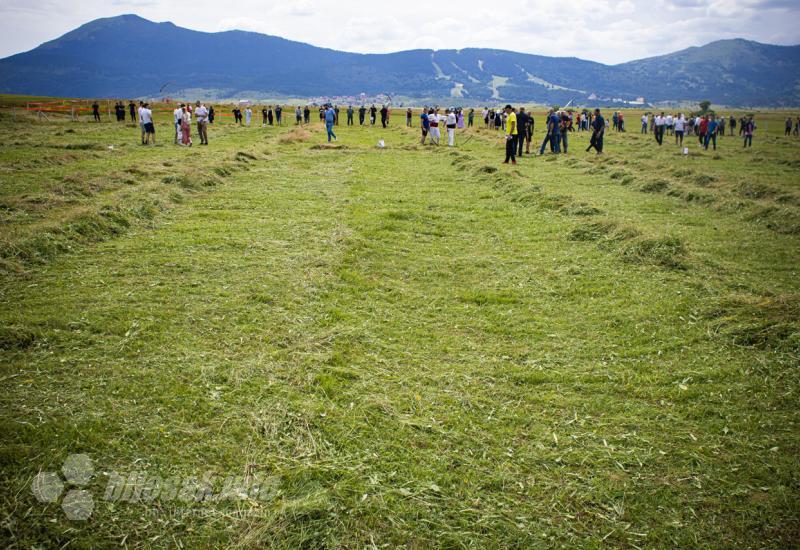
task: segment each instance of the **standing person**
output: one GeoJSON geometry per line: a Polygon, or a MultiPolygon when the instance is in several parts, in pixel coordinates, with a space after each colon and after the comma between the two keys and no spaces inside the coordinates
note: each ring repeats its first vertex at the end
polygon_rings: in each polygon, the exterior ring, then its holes
{"type": "Polygon", "coordinates": [[[646,134],[648,131],[648,116],[646,113],[642,115],[641,120],[641,134],[646,134]]]}
{"type": "Polygon", "coordinates": [[[305,125],[310,123],[310,109],[308,105],[306,105],[303,111],[304,121],[305,125]]]}
{"type": "Polygon", "coordinates": [[[430,124],[429,113],[427,112],[427,108],[423,108],[420,118],[421,137],[420,144],[424,145],[430,129],[430,124]]]}
{"type": "MultiPolygon", "coordinates": [[[[666,130],[669,135],[673,135],[674,129],[674,118],[672,114],[668,114],[665,119],[665,126],[666,130]]],[[[662,137],[662,142],[663,140],[663,135],[662,137]]]]}
{"type": "Polygon", "coordinates": [[[736,127],[736,118],[731,114],[729,117],[729,121],[730,135],[734,135],[734,134],[736,127]]]}
{"type": "Polygon", "coordinates": [[[215,115],[215,111],[213,106],[209,106],[208,111],[208,118],[209,124],[213,124],[214,123],[215,115]]]}
{"type": "Polygon", "coordinates": [[[134,102],[130,101],[128,105],[129,112],[132,122],[136,122],[137,121],[136,112],[136,106],[134,102]]]}
{"type": "Polygon", "coordinates": [[[525,153],[530,155],[530,146],[532,141],[535,123],[535,119],[532,112],[527,115],[525,128],[519,128],[519,130],[523,130],[523,134],[517,139],[524,139],[525,143],[525,153]]]}
{"type": "Polygon", "coordinates": [[[266,127],[267,123],[268,116],[268,112],[266,106],[264,106],[261,111],[262,117],[262,127],[266,127]]]}
{"type": "Polygon", "coordinates": [[[249,127],[251,123],[252,115],[252,110],[249,105],[248,105],[245,110],[245,125],[249,127]]]}
{"type": "Polygon", "coordinates": [[[413,113],[411,108],[409,107],[406,112],[406,124],[407,128],[412,126],[412,121],[413,113]]]}
{"type": "Polygon", "coordinates": [[[146,132],[141,113],[144,108],[144,103],[140,100],[139,105],[138,110],[137,110],[141,135],[141,144],[144,145],[146,144],[146,132]]]}
{"type": "MultiPolygon", "coordinates": [[[[562,112],[559,125],[560,130],[561,142],[562,153],[567,155],[568,151],[568,142],[569,122],[570,124],[569,118],[567,114],[562,112]]],[[[619,132],[620,126],[620,120],[618,115],[617,122],[617,129],[619,132]]]]}
{"type": "Polygon", "coordinates": [[[354,110],[352,106],[353,105],[349,105],[347,111],[347,125],[350,126],[354,125],[354,110]]]}
{"type": "Polygon", "coordinates": [[[793,133],[794,136],[798,136],[800,133],[800,116],[798,116],[796,121],[793,133]]]}
{"type": "Polygon", "coordinates": [[[459,108],[456,114],[457,118],[457,127],[459,130],[464,129],[464,119],[463,110],[459,108]]]}
{"type": "Polygon", "coordinates": [[[97,101],[94,101],[91,107],[92,107],[93,118],[95,122],[100,122],[100,120],[99,105],[97,101]]]}
{"type": "Polygon", "coordinates": [[[388,116],[388,110],[386,106],[387,105],[382,105],[382,107],[380,111],[381,119],[381,123],[383,128],[386,128],[387,124],[388,116]]]}
{"type": "Polygon", "coordinates": [[[440,131],[439,126],[441,117],[438,113],[439,109],[438,108],[430,110],[432,111],[429,113],[430,133],[431,143],[438,145],[440,140],[440,131]]]}
{"type": "Polygon", "coordinates": [[[785,129],[785,136],[790,136],[792,131],[793,123],[793,121],[791,117],[786,118],[785,129]]]}
{"type": "Polygon", "coordinates": [[[428,107],[423,107],[421,116],[419,114],[419,127],[422,132],[422,136],[419,141],[419,145],[425,145],[425,141],[431,128],[431,121],[428,115],[428,107]]]}
{"type": "Polygon", "coordinates": [[[278,105],[276,105],[275,110],[275,116],[276,124],[279,126],[283,125],[282,124],[282,106],[278,105]]]}
{"type": "Polygon", "coordinates": [[[192,142],[190,134],[191,126],[191,113],[189,109],[184,105],[182,108],[181,121],[180,125],[181,129],[181,145],[192,147],[192,142]]]}
{"type": "Polygon", "coordinates": [[[503,164],[508,164],[509,160],[510,160],[512,164],[517,164],[516,159],[517,142],[518,138],[517,118],[511,105],[507,104],[505,107],[506,121],[505,133],[506,141],[506,156],[503,164]]]}
{"type": "Polygon", "coordinates": [[[181,137],[181,123],[184,105],[181,102],[173,111],[173,120],[174,132],[175,136],[174,143],[177,145],[181,137]]]}
{"type": "Polygon", "coordinates": [[[300,106],[296,106],[295,112],[296,124],[298,126],[302,124],[302,118],[303,114],[300,106]]]}
{"type": "Polygon", "coordinates": [[[701,146],[705,144],[705,141],[708,128],[708,116],[703,116],[700,121],[699,126],[699,131],[698,135],[699,142],[701,146]]]}
{"type": "Polygon", "coordinates": [[[752,141],[753,135],[755,128],[755,124],[752,117],[753,116],[749,116],[742,125],[742,132],[744,136],[744,147],[752,147],[752,141]]]}
{"type": "Polygon", "coordinates": [[[274,121],[274,118],[272,106],[270,105],[267,110],[267,121],[268,125],[272,126],[274,121]]]}
{"type": "Polygon", "coordinates": [[[468,113],[467,122],[467,124],[469,128],[473,127],[474,121],[475,112],[474,108],[471,108],[468,113]]]}
{"type": "Polygon", "coordinates": [[[517,146],[516,157],[522,157],[525,144],[529,116],[526,112],[524,107],[520,107],[519,111],[516,115],[517,133],[517,146]]]}
{"type": "Polygon", "coordinates": [[[155,129],[152,116],[152,112],[149,108],[149,104],[145,102],[139,112],[139,117],[145,131],[145,140],[142,145],[149,144],[155,145],[155,129]]]}
{"type": "Polygon", "coordinates": [[[457,118],[455,113],[453,109],[448,109],[446,119],[446,124],[448,136],[448,146],[452,148],[455,144],[455,133],[457,126],[457,118]]]}
{"type": "Polygon", "coordinates": [[[656,116],[654,120],[654,135],[656,140],[659,145],[663,145],[663,133],[665,126],[666,122],[663,111],[661,114],[656,116]]]}
{"type": "Polygon", "coordinates": [[[594,118],[592,125],[593,131],[590,141],[589,147],[587,147],[586,152],[587,152],[592,148],[596,149],[597,155],[601,155],[603,151],[603,140],[605,129],[605,121],[600,112],[599,108],[595,109],[594,118]]]}
{"type": "Polygon", "coordinates": [[[337,104],[335,107],[334,105],[335,121],[335,125],[338,126],[339,124],[339,119],[340,109],[337,104]]]}
{"type": "Polygon", "coordinates": [[[674,127],[675,143],[682,146],[684,134],[686,123],[683,113],[679,113],[681,114],[674,120],[674,127]]]}
{"type": "Polygon", "coordinates": [[[370,125],[374,125],[376,121],[377,108],[376,108],[374,104],[373,104],[370,109],[370,125]]]}
{"type": "Polygon", "coordinates": [[[551,151],[555,153],[560,153],[560,129],[559,131],[560,121],[558,116],[553,109],[550,109],[548,114],[547,123],[547,132],[540,149],[540,156],[544,154],[545,146],[550,142],[551,151]]]}
{"type": "Polygon", "coordinates": [[[612,120],[613,130],[617,131],[618,129],[618,112],[614,112],[612,116],[612,120]]]}
{"type": "Polygon", "coordinates": [[[717,134],[719,138],[720,138],[724,137],[725,133],[726,118],[723,116],[721,116],[718,121],[719,125],[717,134]]]}
{"type": "Polygon", "coordinates": [[[709,145],[709,142],[713,142],[713,150],[716,150],[717,137],[718,127],[718,123],[715,119],[715,115],[711,114],[709,118],[707,125],[707,130],[706,135],[703,146],[706,151],[709,145]]]}
{"type": "Polygon", "coordinates": [[[195,114],[198,134],[201,140],[201,145],[208,145],[208,141],[207,128],[209,112],[205,105],[198,101],[196,103],[195,114]]]}
{"type": "Polygon", "coordinates": [[[366,108],[363,104],[359,109],[359,122],[360,126],[363,126],[365,121],[366,112],[366,108]]]}
{"type": "Polygon", "coordinates": [[[324,115],[327,134],[327,139],[330,143],[332,139],[336,142],[337,138],[333,131],[333,127],[335,124],[336,118],[336,114],[334,108],[330,104],[325,111],[324,115]]]}

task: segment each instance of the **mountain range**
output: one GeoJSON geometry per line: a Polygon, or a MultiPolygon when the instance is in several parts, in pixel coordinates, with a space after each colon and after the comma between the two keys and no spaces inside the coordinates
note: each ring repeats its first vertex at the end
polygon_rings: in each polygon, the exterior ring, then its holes
{"type": "Polygon", "coordinates": [[[381,94],[417,99],[446,98],[464,102],[513,101],[586,104],[598,101],[617,104],[643,98],[649,103],[711,101],[715,104],[734,106],[800,106],[800,46],[769,45],[741,39],[723,40],[669,54],[616,65],[607,65],[571,57],[549,57],[492,49],[428,50],[418,49],[386,54],[362,54],[343,52],[258,33],[239,31],[209,33],[185,29],[168,22],[156,23],[132,14],[94,20],[32,50],[0,60],[0,92],[69,97],[102,97],[115,98],[177,96],[191,91],[191,97],[303,97],[376,95],[381,94]]]}

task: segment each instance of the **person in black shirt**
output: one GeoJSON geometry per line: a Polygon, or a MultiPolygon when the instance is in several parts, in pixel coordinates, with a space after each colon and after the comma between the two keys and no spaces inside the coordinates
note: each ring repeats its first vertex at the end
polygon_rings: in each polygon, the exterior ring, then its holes
{"type": "Polygon", "coordinates": [[[362,105],[359,109],[359,124],[363,126],[365,120],[366,110],[365,106],[362,105]]]}
{"type": "Polygon", "coordinates": [[[208,110],[209,110],[208,118],[210,124],[213,124],[215,116],[215,112],[213,106],[209,106],[208,110]]]}
{"type": "Polygon", "coordinates": [[[601,114],[599,109],[595,109],[595,116],[592,124],[593,132],[590,140],[590,144],[585,151],[588,152],[592,147],[596,150],[598,155],[602,154],[603,148],[603,139],[605,128],[605,121],[601,114]]]}
{"type": "Polygon", "coordinates": [[[524,128],[524,136],[526,143],[526,154],[530,154],[530,145],[532,141],[535,124],[535,119],[532,113],[527,115],[527,124],[524,128]]]}
{"type": "Polygon", "coordinates": [[[305,106],[303,113],[304,117],[304,123],[306,124],[310,123],[310,110],[308,106],[305,106]]]}
{"type": "Polygon", "coordinates": [[[264,127],[267,125],[268,113],[267,108],[263,107],[261,111],[262,115],[262,127],[264,127]]]}
{"type": "Polygon", "coordinates": [[[388,111],[387,106],[383,105],[380,111],[382,127],[386,129],[388,115],[388,111]]]}
{"type": "Polygon", "coordinates": [[[354,110],[352,106],[353,105],[349,105],[347,111],[347,125],[350,126],[354,124],[354,119],[353,121],[354,115],[354,110]]]}
{"type": "Polygon", "coordinates": [[[373,104],[370,109],[370,125],[374,125],[376,121],[376,117],[377,109],[374,104],[373,104]]]}
{"type": "Polygon", "coordinates": [[[520,107],[518,114],[516,115],[518,135],[517,138],[517,156],[522,158],[525,138],[529,115],[526,114],[524,107],[520,107]]]}
{"type": "Polygon", "coordinates": [[[136,106],[134,102],[130,101],[128,105],[129,112],[131,120],[135,123],[137,121],[136,114],[136,106]]]}

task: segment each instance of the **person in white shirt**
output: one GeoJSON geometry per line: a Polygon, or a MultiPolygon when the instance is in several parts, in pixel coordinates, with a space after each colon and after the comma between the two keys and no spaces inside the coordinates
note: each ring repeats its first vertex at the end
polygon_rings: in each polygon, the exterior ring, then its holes
{"type": "Polygon", "coordinates": [[[447,110],[446,122],[448,138],[448,146],[453,147],[455,143],[455,131],[457,124],[457,118],[453,109],[447,110]]]}
{"type": "Polygon", "coordinates": [[[181,123],[181,129],[182,137],[181,144],[184,146],[192,146],[192,142],[190,134],[191,128],[191,113],[188,108],[184,107],[182,110],[181,123]]]}
{"type": "Polygon", "coordinates": [[[674,127],[675,143],[682,146],[684,133],[686,124],[686,121],[682,113],[674,120],[674,127]]]}
{"type": "Polygon", "coordinates": [[[438,108],[434,110],[434,114],[429,115],[430,129],[430,134],[431,142],[438,145],[441,136],[439,126],[443,121],[443,117],[439,114],[439,110],[438,108]]]}
{"type": "Polygon", "coordinates": [[[663,144],[663,136],[666,122],[666,118],[663,112],[655,117],[655,125],[654,132],[655,138],[658,144],[661,145],[663,144]]]}
{"type": "Polygon", "coordinates": [[[155,130],[152,116],[152,112],[149,108],[149,104],[145,102],[139,111],[140,120],[143,125],[145,133],[145,140],[142,145],[149,144],[155,145],[155,130]]]}
{"type": "Polygon", "coordinates": [[[669,132],[671,136],[673,132],[674,122],[673,116],[671,114],[666,116],[665,125],[668,132],[669,132]]]}
{"type": "Polygon", "coordinates": [[[178,144],[181,138],[181,122],[183,111],[184,104],[179,104],[173,112],[175,135],[174,144],[178,144]]]}
{"type": "Polygon", "coordinates": [[[141,111],[143,108],[143,102],[139,100],[139,105],[137,111],[141,135],[141,142],[144,146],[145,142],[145,134],[146,136],[144,125],[141,119],[141,111]]]}
{"type": "Polygon", "coordinates": [[[246,126],[250,126],[252,115],[252,109],[248,106],[245,111],[245,116],[246,126]]]}
{"type": "Polygon", "coordinates": [[[209,111],[200,101],[196,102],[195,114],[198,134],[201,140],[201,145],[208,145],[207,127],[209,111]]]}
{"type": "Polygon", "coordinates": [[[647,133],[648,123],[648,116],[647,114],[643,114],[641,120],[642,127],[641,130],[641,134],[645,134],[647,133]]]}

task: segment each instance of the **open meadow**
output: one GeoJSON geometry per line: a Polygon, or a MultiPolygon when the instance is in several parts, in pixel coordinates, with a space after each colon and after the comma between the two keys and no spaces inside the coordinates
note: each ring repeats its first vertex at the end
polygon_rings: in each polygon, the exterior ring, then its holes
{"type": "MultiPolygon", "coordinates": [[[[607,132],[604,156],[587,153],[588,132],[571,133],[569,155],[524,156],[517,166],[504,165],[501,133],[482,128],[459,132],[456,148],[419,146],[418,118],[406,129],[403,109],[395,109],[389,128],[337,126],[338,141],[329,146],[314,110],[311,125],[298,128],[289,110],[283,127],[262,128],[259,108],[249,129],[221,116],[209,129],[209,147],[172,145],[171,113],[158,114],[156,147],[140,146],[138,125],[90,121],[24,112],[25,98],[0,97],[0,538],[6,548],[57,547],[409,547],[789,547],[800,542],[800,138],[782,136],[786,112],[760,112],[751,150],[736,136],[721,137],[717,151],[703,151],[687,136],[688,157],[666,135],[663,147],[639,131],[638,112],[626,112],[627,133],[607,132]],[[77,475],[70,455],[92,459],[77,475]]],[[[535,146],[544,138],[544,112],[536,110],[535,146]]]]}

